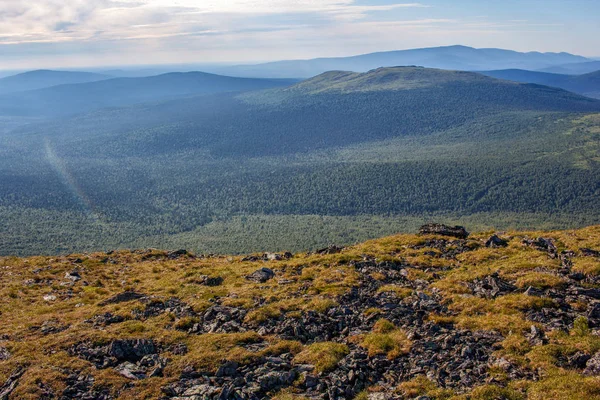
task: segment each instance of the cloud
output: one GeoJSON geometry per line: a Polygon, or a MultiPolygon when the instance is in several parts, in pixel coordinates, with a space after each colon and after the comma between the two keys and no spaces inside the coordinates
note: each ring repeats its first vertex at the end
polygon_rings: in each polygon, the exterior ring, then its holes
{"type": "Polygon", "coordinates": [[[32,2],[25,2],[21,0],[1,0],[0,5],[0,43],[9,44],[39,42],[58,42],[80,40],[112,40],[137,39],[141,37],[158,37],[177,36],[207,32],[226,31],[241,24],[252,23],[252,19],[262,16],[285,14],[318,14],[333,21],[338,20],[359,20],[371,12],[388,11],[403,8],[427,7],[419,3],[401,3],[385,5],[355,5],[354,0],[157,0],[36,0],[32,2]]]}
{"type": "Polygon", "coordinates": [[[505,43],[511,35],[525,36],[529,31],[540,33],[565,28],[542,21],[512,20],[503,21],[479,15],[445,18],[443,14],[458,15],[441,6],[429,7],[426,0],[422,3],[409,0],[150,0],[36,0],[28,2],[21,0],[0,0],[0,60],[4,67],[15,65],[40,68],[66,65],[70,66],[151,63],[169,63],[229,61],[247,62],[289,58],[309,58],[323,56],[340,56],[374,51],[453,44],[457,43],[491,48],[492,42],[505,43]]]}

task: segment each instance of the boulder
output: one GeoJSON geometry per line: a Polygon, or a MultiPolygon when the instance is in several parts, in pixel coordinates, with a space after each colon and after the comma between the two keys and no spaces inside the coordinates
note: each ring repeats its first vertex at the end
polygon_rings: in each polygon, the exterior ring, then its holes
{"type": "Polygon", "coordinates": [[[124,362],[116,367],[115,370],[119,372],[123,376],[129,379],[136,380],[140,380],[146,378],[145,372],[137,367],[137,365],[129,362],[124,362]]]}
{"type": "Polygon", "coordinates": [[[77,270],[73,270],[73,271],[65,273],[65,279],[68,279],[74,282],[81,280],[81,276],[79,272],[77,270]]]}
{"type": "Polygon", "coordinates": [[[584,248],[580,249],[583,256],[593,257],[597,257],[600,258],[600,251],[587,248],[584,248]]]}
{"type": "Polygon", "coordinates": [[[588,313],[588,318],[596,320],[596,319],[600,319],[600,302],[597,302],[590,305],[588,313]]]}
{"type": "Polygon", "coordinates": [[[273,270],[269,268],[264,267],[260,269],[247,276],[247,279],[258,283],[263,283],[271,279],[275,276],[275,274],[273,270]]]}
{"type": "Polygon", "coordinates": [[[219,377],[231,377],[236,375],[237,374],[238,364],[237,362],[229,361],[228,361],[221,365],[217,371],[216,376],[219,377]]]}
{"type": "Polygon", "coordinates": [[[552,238],[546,238],[540,237],[534,240],[528,239],[523,240],[523,244],[524,244],[537,250],[547,252],[551,258],[557,258],[557,248],[552,238]]]}
{"type": "Polygon", "coordinates": [[[103,327],[122,322],[126,319],[124,317],[107,312],[103,314],[93,316],[93,318],[83,321],[94,326],[99,327],[103,327]]]}
{"type": "Polygon", "coordinates": [[[496,235],[493,235],[486,241],[485,246],[489,248],[497,248],[504,247],[508,246],[508,241],[504,239],[503,239],[496,235]]]}
{"type": "Polygon", "coordinates": [[[568,365],[573,368],[581,369],[586,368],[586,366],[587,362],[591,359],[590,355],[580,351],[568,357],[568,365]]]}
{"type": "Polygon", "coordinates": [[[317,250],[316,253],[320,255],[336,254],[340,253],[343,249],[343,247],[339,247],[334,245],[329,245],[331,246],[317,250]]]}
{"type": "Polygon", "coordinates": [[[179,249],[179,250],[169,252],[166,256],[170,259],[176,259],[185,256],[190,257],[191,255],[187,250],[183,249],[179,249]]]}
{"type": "Polygon", "coordinates": [[[43,300],[48,301],[46,302],[51,302],[56,300],[58,298],[54,295],[48,294],[43,296],[43,300]]]}
{"type": "Polygon", "coordinates": [[[141,359],[145,356],[157,353],[157,348],[152,340],[142,339],[128,339],[124,340],[115,340],[109,344],[106,351],[108,356],[114,357],[120,361],[137,361],[141,359]]]}
{"type": "Polygon", "coordinates": [[[600,352],[597,352],[596,354],[587,361],[585,371],[584,369],[584,374],[589,375],[596,376],[600,376],[600,352]]]}
{"type": "Polygon", "coordinates": [[[213,277],[205,275],[201,275],[196,281],[195,279],[195,283],[202,285],[211,287],[220,286],[223,282],[224,279],[221,277],[213,277]]]}
{"type": "Polygon", "coordinates": [[[516,291],[517,287],[513,285],[509,282],[500,278],[498,274],[494,273],[492,275],[474,280],[469,286],[473,291],[475,295],[486,298],[495,298],[495,297],[516,291]]]}
{"type": "MultiPolygon", "coordinates": [[[[91,375],[81,375],[77,373],[72,373],[67,377],[66,382],[67,387],[63,390],[61,399],[83,399],[106,400],[111,400],[113,399],[108,388],[94,387],[94,377],[91,375]]],[[[53,398],[53,396],[43,397],[46,398],[53,398]]]]}

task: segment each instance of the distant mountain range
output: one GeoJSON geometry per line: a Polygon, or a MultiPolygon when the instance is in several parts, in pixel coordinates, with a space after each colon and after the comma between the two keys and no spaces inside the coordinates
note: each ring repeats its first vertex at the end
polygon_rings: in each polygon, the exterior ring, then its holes
{"type": "Polygon", "coordinates": [[[281,155],[397,137],[426,135],[493,114],[512,112],[600,112],[600,102],[557,88],[498,80],[478,73],[440,70],[415,67],[378,68],[366,73],[332,71],[291,86],[237,94],[223,93],[174,100],[99,112],[76,118],[73,123],[62,121],[55,124],[44,123],[43,128],[50,136],[54,131],[61,137],[72,137],[79,141],[89,132],[100,142],[86,141],[81,153],[91,150],[95,154],[108,144],[103,142],[106,137],[126,155],[160,154],[198,146],[218,157],[281,155]],[[154,127],[138,139],[120,134],[135,128],[143,131],[149,127],[154,127]],[[168,141],[177,136],[176,147],[168,141]]]}
{"type": "Polygon", "coordinates": [[[73,71],[36,70],[2,78],[0,80],[0,94],[4,94],[14,92],[40,89],[63,84],[72,84],[85,83],[105,80],[112,77],[108,75],[87,72],[73,71]]]}
{"type": "Polygon", "coordinates": [[[525,83],[532,83],[560,88],[590,97],[600,98],[600,71],[595,72],[582,75],[570,75],[556,74],[523,70],[500,70],[496,71],[486,71],[481,74],[495,78],[525,83]]]}
{"type": "Polygon", "coordinates": [[[554,66],[542,69],[540,69],[541,72],[556,73],[560,74],[577,75],[585,74],[593,72],[600,70],[600,60],[596,60],[580,63],[573,63],[554,66]]]}
{"type": "Polygon", "coordinates": [[[417,66],[453,70],[464,70],[469,71],[507,69],[512,68],[535,70],[560,65],[582,63],[592,61],[587,58],[566,53],[543,53],[535,52],[523,53],[509,50],[495,49],[479,49],[463,46],[451,46],[375,53],[349,57],[283,61],[252,65],[245,65],[217,68],[210,71],[232,76],[284,78],[308,78],[327,71],[336,70],[342,70],[362,72],[381,67],[404,66],[417,66]]]}
{"type": "MultiPolygon", "coordinates": [[[[211,93],[248,91],[290,85],[298,81],[294,80],[235,78],[199,72],[172,73],[149,77],[137,78],[117,78],[78,84],[64,84],[40,89],[0,95],[0,115],[9,116],[21,116],[52,117],[72,115],[108,107],[121,107],[146,102],[162,101],[179,97],[211,93]]],[[[27,74],[18,76],[22,87],[34,85],[26,79],[27,74]]],[[[34,81],[41,82],[34,73],[34,81]]],[[[70,75],[61,74],[60,76],[69,77],[70,75]]],[[[79,72],[72,76],[79,76],[79,72]]]]}

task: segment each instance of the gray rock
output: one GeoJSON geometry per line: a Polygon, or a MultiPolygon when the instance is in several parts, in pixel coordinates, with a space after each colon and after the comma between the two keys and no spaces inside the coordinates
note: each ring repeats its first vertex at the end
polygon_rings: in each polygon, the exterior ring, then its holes
{"type": "Polygon", "coordinates": [[[188,251],[184,249],[179,249],[181,250],[172,251],[167,254],[167,257],[170,259],[176,259],[185,256],[191,256],[188,251]]]}
{"type": "Polygon", "coordinates": [[[114,324],[123,322],[125,319],[124,317],[110,313],[106,313],[104,314],[96,315],[90,319],[89,319],[84,322],[91,324],[96,327],[103,327],[108,326],[114,324]]]}
{"type": "Polygon", "coordinates": [[[0,347],[0,361],[4,361],[8,360],[11,356],[9,351],[4,347],[0,347]]]}
{"type": "Polygon", "coordinates": [[[593,257],[597,257],[600,258],[600,251],[586,248],[583,248],[580,250],[583,256],[593,257]]]}
{"type": "Polygon", "coordinates": [[[587,361],[585,371],[584,369],[584,374],[589,375],[596,376],[600,376],[600,352],[597,352],[596,354],[587,361]]]}
{"type": "Polygon", "coordinates": [[[546,251],[551,258],[557,258],[557,249],[554,243],[553,239],[540,237],[534,240],[528,239],[523,240],[523,244],[541,251],[546,251]]]}
{"type": "Polygon", "coordinates": [[[222,284],[223,282],[223,278],[221,277],[212,277],[205,275],[201,275],[196,281],[196,283],[207,286],[212,287],[218,286],[222,284]]]}
{"type": "Polygon", "coordinates": [[[73,270],[73,271],[65,273],[65,279],[68,279],[74,282],[81,280],[81,276],[77,270],[73,270]]]}
{"type": "Polygon", "coordinates": [[[263,283],[271,279],[275,276],[275,274],[273,270],[269,268],[264,267],[260,269],[247,276],[247,279],[258,283],[263,283]]]}
{"type": "Polygon", "coordinates": [[[495,273],[491,275],[483,278],[474,280],[469,286],[475,295],[486,298],[493,298],[516,291],[517,287],[513,285],[509,282],[500,278],[498,274],[495,273]]]}
{"type": "Polygon", "coordinates": [[[115,370],[119,372],[123,376],[129,379],[136,380],[146,379],[145,371],[141,369],[135,364],[129,362],[125,362],[115,367],[115,370]]]}
{"type": "Polygon", "coordinates": [[[308,374],[304,374],[304,378],[303,383],[304,385],[307,389],[311,389],[315,387],[319,384],[319,381],[317,377],[313,375],[308,374]]]}
{"type": "Polygon", "coordinates": [[[20,367],[13,372],[2,386],[0,386],[0,400],[8,400],[13,392],[16,388],[22,375],[26,372],[25,368],[20,367]]]}
{"type": "Polygon", "coordinates": [[[597,302],[590,305],[588,313],[588,317],[591,319],[600,319],[600,302],[597,302]]]}
{"type": "Polygon", "coordinates": [[[131,339],[127,340],[115,340],[108,345],[107,352],[108,355],[114,357],[118,360],[135,361],[142,359],[145,356],[157,353],[157,348],[152,340],[140,339],[131,339]]]}
{"type": "Polygon", "coordinates": [[[580,351],[568,357],[568,364],[570,367],[578,369],[582,369],[586,367],[586,363],[590,360],[591,356],[588,354],[580,351]]]}
{"type": "Polygon", "coordinates": [[[217,371],[216,376],[219,377],[231,377],[237,375],[238,363],[230,361],[228,361],[221,365],[217,371]]]}
{"type": "Polygon", "coordinates": [[[493,235],[486,241],[485,245],[486,247],[493,248],[505,247],[508,246],[508,241],[504,239],[503,239],[496,235],[493,235]]]}
{"type": "Polygon", "coordinates": [[[331,245],[329,246],[318,250],[315,252],[320,255],[324,255],[337,254],[341,252],[341,251],[345,248],[333,245],[331,245]]]}

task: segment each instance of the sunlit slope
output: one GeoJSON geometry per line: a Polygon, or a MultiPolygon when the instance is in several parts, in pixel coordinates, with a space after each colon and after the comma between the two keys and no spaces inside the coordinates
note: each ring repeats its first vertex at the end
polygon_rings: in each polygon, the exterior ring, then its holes
{"type": "Polygon", "coordinates": [[[478,399],[598,399],[600,347],[600,227],[577,230],[469,234],[460,229],[430,227],[421,235],[397,235],[345,248],[330,246],[313,253],[262,253],[245,256],[207,256],[181,251],[146,250],[83,254],[56,257],[0,258],[0,313],[0,389],[12,399],[66,398],[75,399],[216,398],[230,394],[245,398],[319,398],[328,393],[340,393],[340,398],[353,398],[375,392],[381,398],[413,399],[417,396],[451,400],[478,399]]]}

